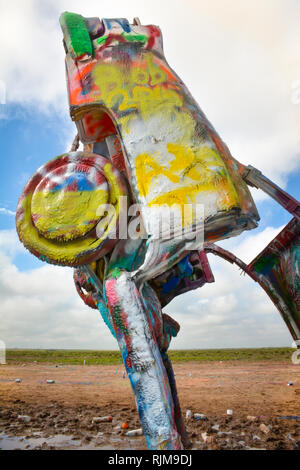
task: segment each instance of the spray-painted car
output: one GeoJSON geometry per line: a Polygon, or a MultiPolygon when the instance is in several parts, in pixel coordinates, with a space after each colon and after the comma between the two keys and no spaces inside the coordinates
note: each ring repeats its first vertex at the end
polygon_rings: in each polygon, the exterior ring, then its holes
{"type": "Polygon", "coordinates": [[[161,31],[157,26],[143,26],[136,17],[131,25],[126,19],[85,18],[77,14],[66,12],[60,18],[66,55],[66,74],[71,117],[77,127],[78,133],[70,152],[55,158],[41,167],[28,182],[19,201],[16,219],[19,237],[26,247],[37,257],[50,263],[75,267],[74,278],[77,291],[87,305],[98,309],[111,332],[117,339],[134,393],[141,422],[149,449],[181,449],[190,445],[181,414],[173,371],[167,353],[171,338],[177,335],[180,326],[161,309],[176,296],[214,280],[206,254],[212,253],[238,265],[263,287],[278,308],[296,341],[300,340],[299,255],[299,203],[252,167],[246,167],[234,159],[181,80],[169,66],[164,56],[161,31]],[[247,185],[263,189],[294,216],[291,222],[255,260],[248,265],[213,243],[257,227],[259,215],[247,185]],[[80,140],[84,151],[77,151],[80,140]]]}

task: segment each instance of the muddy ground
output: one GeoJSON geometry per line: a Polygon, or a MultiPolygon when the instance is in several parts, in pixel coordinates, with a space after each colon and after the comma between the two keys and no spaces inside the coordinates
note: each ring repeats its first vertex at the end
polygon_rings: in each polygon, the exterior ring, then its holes
{"type": "MultiPolygon", "coordinates": [[[[27,363],[25,364],[0,366],[0,449],[147,449],[144,437],[129,438],[124,435],[128,430],[141,428],[129,382],[122,366],[91,366],[51,365],[43,363],[27,363]],[[108,415],[114,417],[112,422],[92,424],[92,417],[108,415]],[[18,422],[18,415],[28,415],[31,419],[29,423],[18,422]],[[126,421],[129,429],[123,431],[120,427],[126,421]],[[50,384],[46,381],[54,379],[55,383],[50,384]],[[22,379],[19,384],[15,379],[22,379]]],[[[207,420],[190,420],[186,422],[193,449],[300,449],[300,419],[294,419],[300,416],[300,366],[289,363],[262,362],[256,363],[235,361],[200,363],[194,362],[174,364],[179,395],[184,416],[188,408],[194,413],[206,414],[207,420]],[[227,408],[234,412],[231,418],[227,416],[227,408]]]]}

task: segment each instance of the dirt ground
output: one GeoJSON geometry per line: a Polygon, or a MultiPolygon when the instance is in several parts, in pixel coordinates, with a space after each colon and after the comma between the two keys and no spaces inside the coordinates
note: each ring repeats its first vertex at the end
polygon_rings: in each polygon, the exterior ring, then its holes
{"type": "MultiPolygon", "coordinates": [[[[91,366],[51,365],[43,363],[28,363],[20,365],[0,365],[0,449],[147,449],[144,437],[126,437],[125,432],[141,427],[129,381],[122,366],[91,366]],[[112,422],[93,424],[92,417],[109,415],[113,417],[112,422]],[[31,419],[29,423],[18,422],[18,415],[28,415],[31,419]],[[119,428],[124,421],[129,425],[127,431],[119,428]],[[50,384],[46,381],[54,379],[55,383],[50,384]],[[15,379],[22,379],[19,384],[15,379]]],[[[173,364],[184,418],[188,409],[195,413],[205,414],[207,420],[185,420],[194,449],[300,449],[300,417],[300,385],[300,366],[289,363],[262,362],[254,363],[237,361],[201,363],[194,362],[173,364]],[[233,411],[232,417],[227,417],[227,408],[233,411]]]]}

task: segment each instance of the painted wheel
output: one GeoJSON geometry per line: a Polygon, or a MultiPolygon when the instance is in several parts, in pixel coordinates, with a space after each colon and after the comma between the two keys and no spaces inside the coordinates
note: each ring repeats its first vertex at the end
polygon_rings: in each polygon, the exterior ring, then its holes
{"type": "Polygon", "coordinates": [[[40,259],[50,263],[75,267],[92,262],[110,251],[117,242],[116,229],[120,208],[121,195],[127,197],[127,189],[125,183],[117,169],[105,158],[96,154],[80,152],[71,152],[59,156],[45,164],[34,174],[25,187],[19,201],[16,216],[17,231],[20,239],[28,250],[40,259]],[[111,210],[106,211],[108,203],[111,210]]]}

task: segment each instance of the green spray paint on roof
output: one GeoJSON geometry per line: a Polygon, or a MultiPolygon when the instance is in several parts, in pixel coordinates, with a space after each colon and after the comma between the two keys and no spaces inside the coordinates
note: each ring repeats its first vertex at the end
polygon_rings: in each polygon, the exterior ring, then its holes
{"type": "Polygon", "coordinates": [[[121,34],[124,39],[129,42],[140,42],[144,44],[148,41],[148,36],[140,34],[129,34],[123,33],[121,34]]]}
{"type": "Polygon", "coordinates": [[[86,24],[85,20],[81,15],[69,12],[64,12],[60,17],[60,23],[67,36],[69,37],[69,43],[71,43],[66,45],[71,47],[73,50],[76,57],[79,57],[86,54],[93,56],[93,51],[92,44],[86,24]]]}
{"type": "MultiPolygon", "coordinates": [[[[143,44],[144,45],[148,40],[148,36],[140,34],[131,34],[121,33],[121,35],[126,41],[131,42],[139,42],[143,44]]],[[[109,36],[106,35],[96,39],[97,44],[104,44],[109,36]]]]}

